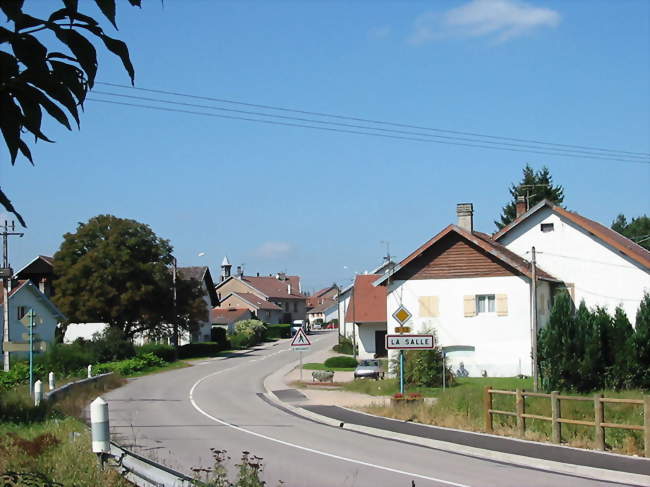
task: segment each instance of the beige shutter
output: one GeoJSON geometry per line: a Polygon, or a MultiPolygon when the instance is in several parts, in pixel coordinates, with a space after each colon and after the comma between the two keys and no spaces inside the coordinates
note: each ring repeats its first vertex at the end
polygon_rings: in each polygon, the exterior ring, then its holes
{"type": "Polygon", "coordinates": [[[508,309],[507,294],[496,294],[496,310],[497,316],[508,316],[508,309]]]}
{"type": "Polygon", "coordinates": [[[438,296],[423,296],[419,298],[419,317],[435,317],[439,316],[438,303],[438,296]]]}
{"type": "Polygon", "coordinates": [[[538,302],[537,307],[538,312],[545,315],[547,311],[546,300],[546,295],[544,294],[540,294],[538,302]]]}
{"type": "Polygon", "coordinates": [[[476,299],[474,295],[464,295],[464,317],[472,317],[476,315],[476,299]]]}

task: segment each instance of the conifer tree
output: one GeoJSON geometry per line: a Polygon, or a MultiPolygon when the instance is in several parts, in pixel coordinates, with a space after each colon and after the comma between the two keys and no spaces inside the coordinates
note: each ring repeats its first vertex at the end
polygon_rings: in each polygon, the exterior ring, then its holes
{"type": "Polygon", "coordinates": [[[608,342],[608,363],[609,369],[606,374],[606,386],[610,388],[619,389],[626,386],[629,371],[631,348],[631,341],[634,331],[623,309],[620,306],[616,308],[614,317],[608,342]]]}
{"type": "Polygon", "coordinates": [[[542,380],[542,385],[546,390],[563,389],[569,389],[571,385],[570,381],[571,371],[576,367],[570,355],[570,346],[574,343],[575,329],[574,307],[568,292],[561,292],[555,298],[549,320],[545,327],[540,330],[538,342],[538,364],[542,380]]]}
{"type": "Polygon", "coordinates": [[[631,340],[631,355],[632,359],[631,368],[632,379],[633,385],[647,390],[650,389],[650,294],[645,293],[637,313],[636,317],[634,333],[631,340]]]}

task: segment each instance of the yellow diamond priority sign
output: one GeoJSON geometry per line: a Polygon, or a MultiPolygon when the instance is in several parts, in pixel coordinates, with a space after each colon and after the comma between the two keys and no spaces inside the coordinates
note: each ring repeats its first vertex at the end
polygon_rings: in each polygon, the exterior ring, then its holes
{"type": "Polygon", "coordinates": [[[398,309],[394,312],[392,316],[397,320],[400,325],[404,325],[406,322],[412,318],[412,314],[402,305],[400,305],[398,309]]]}

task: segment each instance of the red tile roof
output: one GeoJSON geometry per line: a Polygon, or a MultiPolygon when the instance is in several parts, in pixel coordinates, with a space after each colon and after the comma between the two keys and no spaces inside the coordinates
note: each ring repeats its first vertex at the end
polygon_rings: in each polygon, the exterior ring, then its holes
{"type": "Polygon", "coordinates": [[[281,279],[271,276],[242,276],[241,280],[247,283],[258,290],[262,293],[270,298],[291,299],[305,299],[305,297],[300,291],[300,276],[286,276],[281,279]],[[291,293],[289,293],[289,284],[291,288],[291,293]]]}
{"type": "Polygon", "coordinates": [[[307,308],[313,308],[323,303],[327,300],[333,300],[334,296],[338,293],[338,288],[335,286],[329,286],[318,291],[312,295],[307,297],[307,301],[306,302],[307,308]]]}
{"type": "Polygon", "coordinates": [[[543,200],[492,236],[493,239],[498,240],[523,221],[541,209],[547,207],[561,216],[619,251],[646,268],[650,268],[650,252],[644,248],[610,228],[576,213],[553,204],[547,200],[543,200]]]}
{"type": "Polygon", "coordinates": [[[336,300],[332,299],[325,299],[322,303],[315,306],[307,311],[307,314],[320,313],[322,313],[329,309],[337,304],[336,300]]]}
{"type": "Polygon", "coordinates": [[[383,323],[387,321],[387,295],[385,286],[374,286],[372,283],[382,276],[382,274],[368,274],[366,275],[357,275],[355,281],[352,294],[345,318],[345,322],[364,323],[383,323]]]}
{"type": "Polygon", "coordinates": [[[210,319],[212,323],[230,323],[246,319],[250,316],[251,311],[247,308],[213,308],[210,312],[210,319]]]}
{"type": "MultiPolygon", "coordinates": [[[[260,297],[252,293],[246,293],[239,292],[231,294],[241,298],[245,300],[250,303],[258,309],[271,310],[281,310],[281,308],[275,304],[260,297]]],[[[228,298],[226,297],[224,300],[228,298]]]]}

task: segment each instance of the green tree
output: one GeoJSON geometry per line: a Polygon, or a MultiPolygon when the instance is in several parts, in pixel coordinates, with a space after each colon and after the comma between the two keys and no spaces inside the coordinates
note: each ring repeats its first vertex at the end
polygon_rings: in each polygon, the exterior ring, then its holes
{"type": "Polygon", "coordinates": [[[619,214],[612,223],[611,228],[622,235],[632,240],[649,251],[650,249],[650,217],[644,215],[633,219],[629,223],[623,214],[619,214]]]}
{"type": "Polygon", "coordinates": [[[580,345],[577,341],[575,310],[568,292],[559,292],[555,297],[549,320],[545,327],[540,330],[538,340],[538,365],[542,381],[543,388],[547,390],[556,390],[570,389],[573,372],[576,367],[575,357],[580,353],[580,345]]]}
{"type": "Polygon", "coordinates": [[[627,379],[629,375],[629,370],[631,350],[631,341],[634,331],[623,309],[620,306],[616,308],[609,337],[608,352],[608,370],[606,374],[606,386],[611,388],[618,389],[625,387],[627,383],[627,379]]]}
{"type": "MultiPolygon", "coordinates": [[[[54,266],[56,293],[53,300],[72,323],[103,322],[116,329],[129,339],[138,332],[148,332],[159,335],[168,332],[169,326],[164,324],[174,322],[172,291],[172,274],[168,266],[172,263],[171,247],[168,241],[160,238],[146,225],[132,220],[119,218],[111,215],[100,215],[78,225],[76,232],[65,234],[60,249],[54,254],[54,266]]],[[[205,316],[205,304],[200,308],[199,298],[202,293],[196,281],[177,280],[177,311],[180,328],[191,328],[197,321],[205,316]]]]}
{"type": "MultiPolygon", "coordinates": [[[[78,108],[82,107],[87,93],[93,86],[98,67],[97,50],[88,37],[101,41],[106,49],[119,57],[133,83],[135,74],[126,44],[105,34],[104,30],[94,18],[78,11],[78,0],[61,0],[62,8],[55,10],[46,18],[37,18],[27,13],[24,8],[24,0],[0,0],[0,8],[6,17],[9,28],[0,27],[0,128],[13,166],[19,152],[33,164],[33,159],[28,143],[31,136],[37,141],[52,142],[42,131],[43,112],[70,130],[70,116],[79,127],[80,121],[78,108]],[[54,49],[48,48],[46,44],[55,45],[54,49]]],[[[116,27],[116,0],[94,0],[102,13],[116,27]]],[[[25,222],[4,192],[0,189],[0,204],[15,215],[24,227],[25,222]]],[[[141,0],[127,0],[131,5],[140,6],[141,0]]]]}
{"type": "Polygon", "coordinates": [[[561,205],[564,199],[564,190],[562,186],[553,184],[552,177],[548,168],[545,166],[540,170],[536,171],[528,164],[524,167],[522,180],[516,184],[512,184],[509,190],[512,200],[502,208],[502,213],[499,221],[494,222],[499,230],[513,221],[516,217],[516,203],[519,196],[527,197],[528,205],[529,208],[533,206],[544,199],[546,199],[555,204],[561,205]]]}
{"type": "Polygon", "coordinates": [[[634,334],[631,338],[631,365],[632,386],[633,385],[650,391],[650,295],[646,291],[636,315],[634,334]]]}

